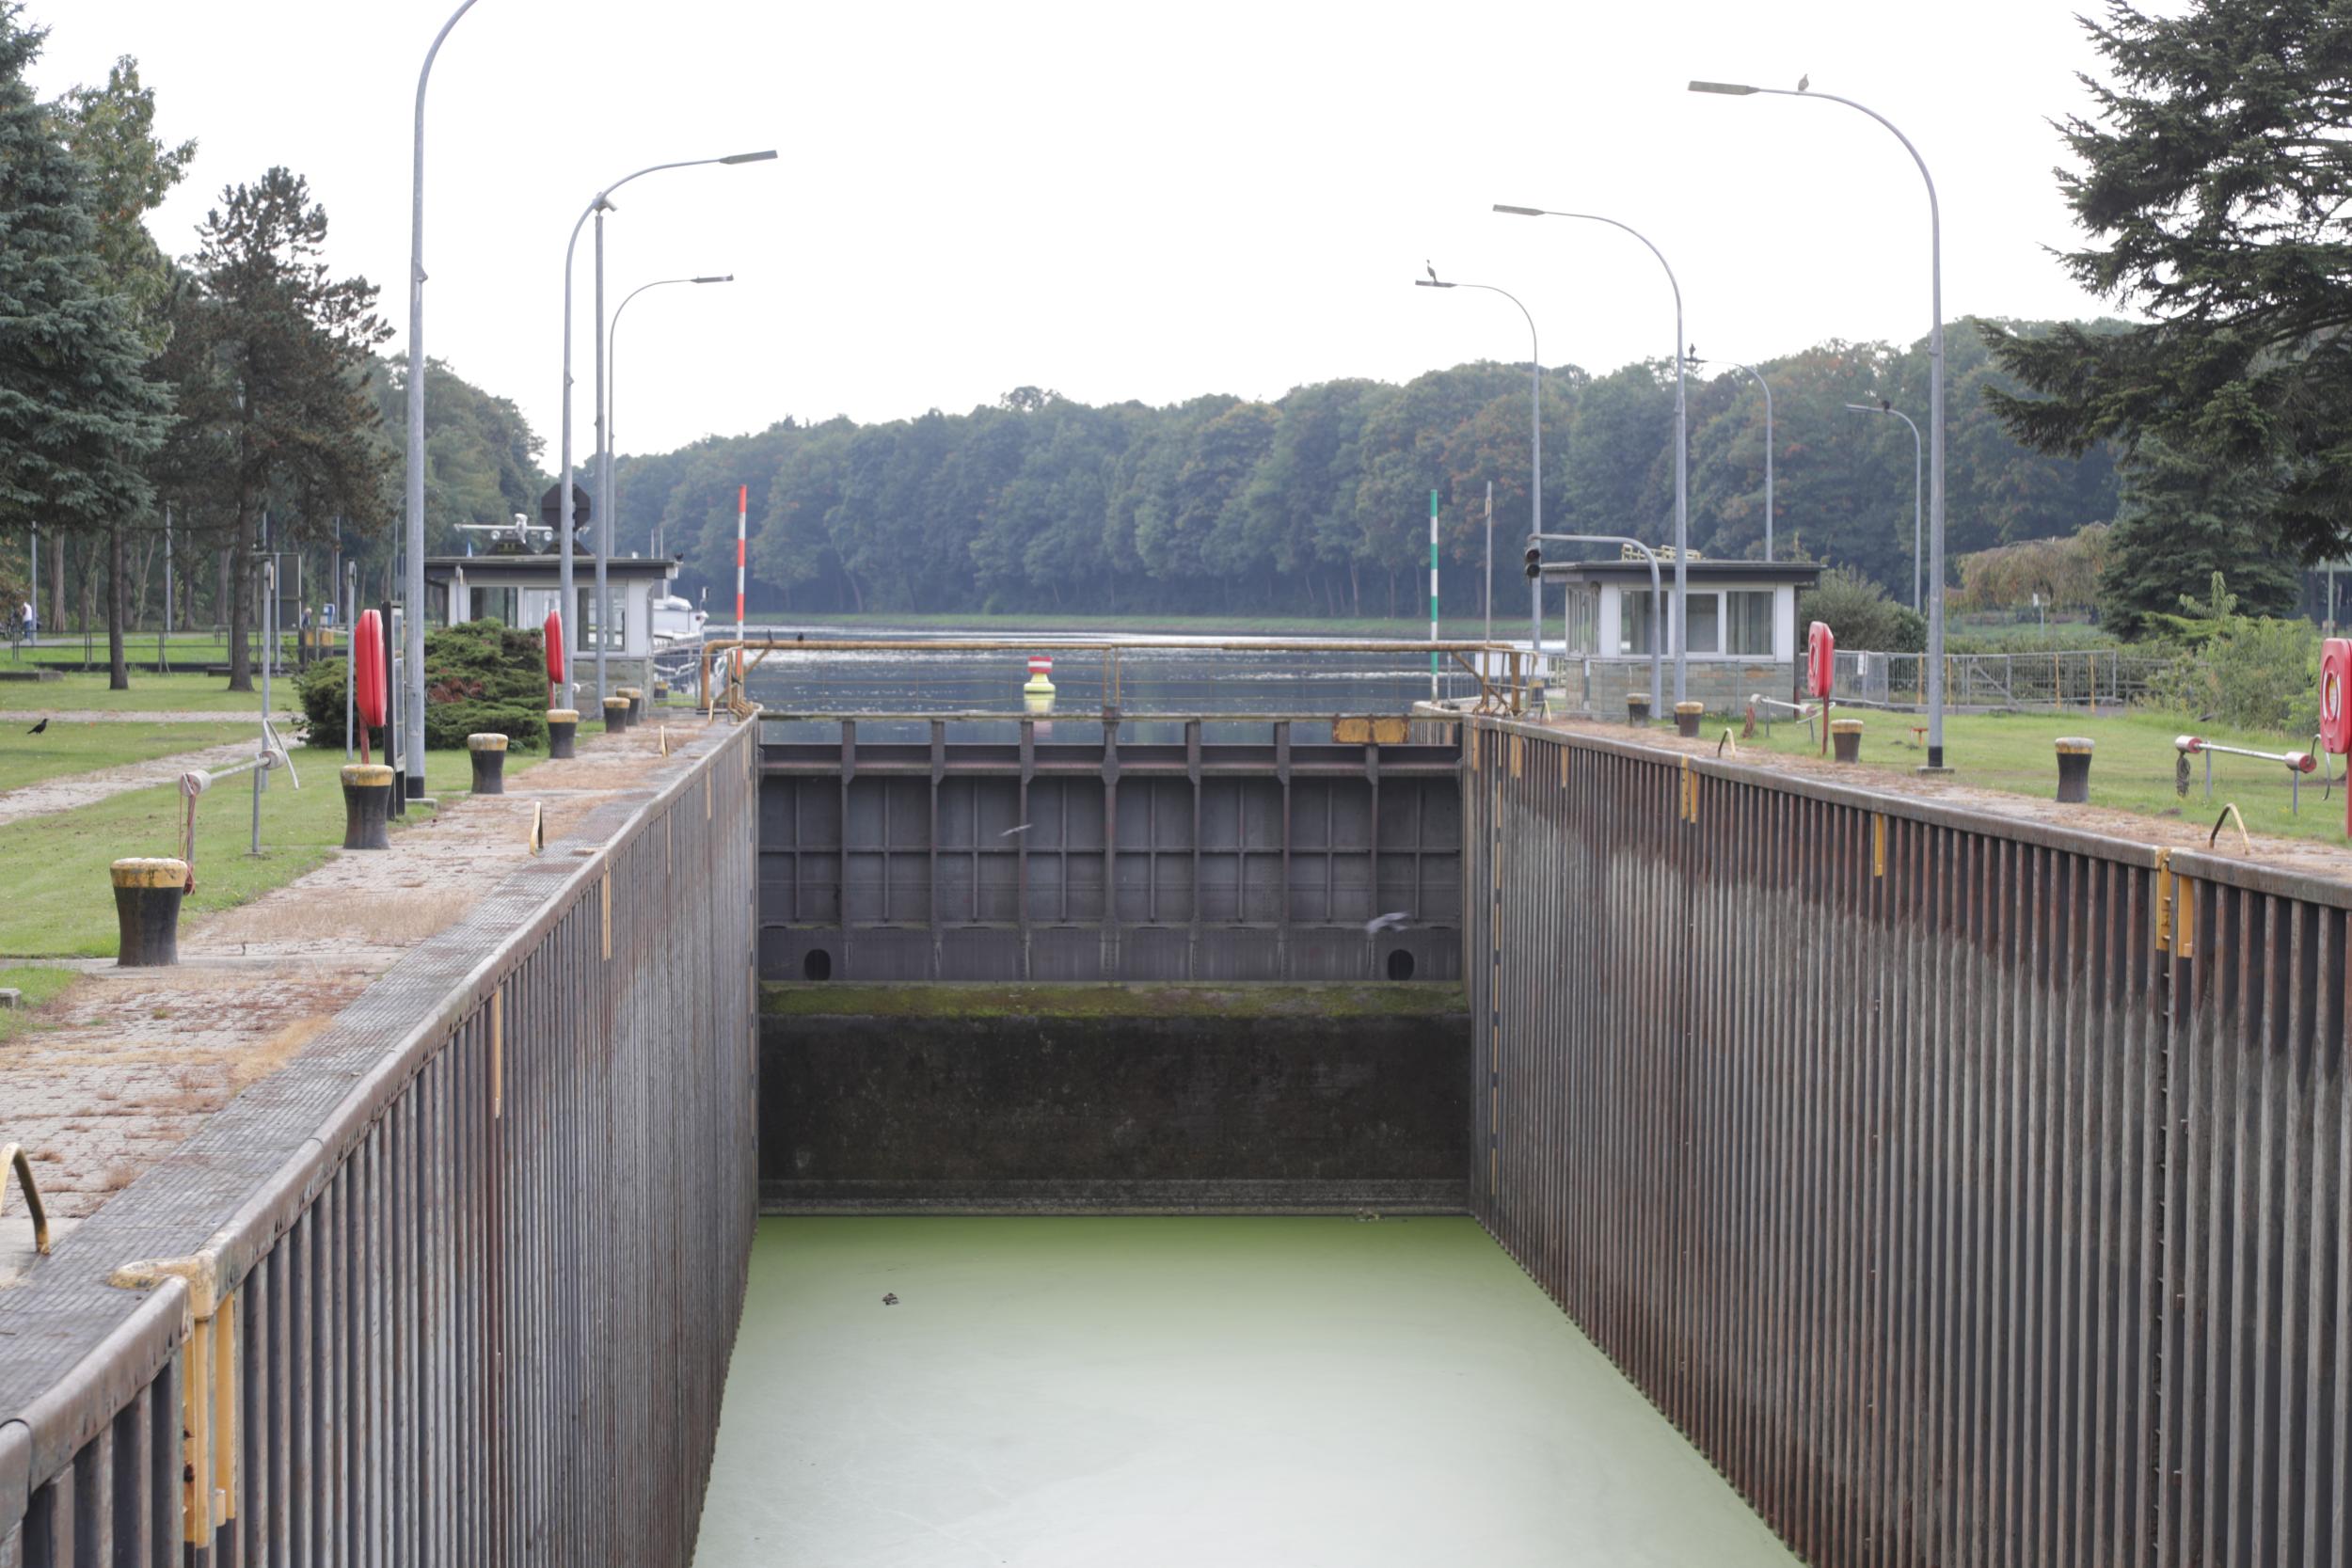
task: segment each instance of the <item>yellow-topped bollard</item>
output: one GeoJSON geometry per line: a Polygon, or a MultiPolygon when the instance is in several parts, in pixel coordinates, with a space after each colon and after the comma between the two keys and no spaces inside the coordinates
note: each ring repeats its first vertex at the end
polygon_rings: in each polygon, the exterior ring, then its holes
{"type": "Polygon", "coordinates": [[[577,709],[548,709],[546,715],[549,736],[549,755],[551,759],[570,759],[576,755],[577,728],[580,717],[577,709]]]}
{"type": "Polygon", "coordinates": [[[1022,689],[1025,709],[1031,713],[1043,713],[1052,711],[1056,695],[1056,688],[1050,677],[1053,660],[1047,656],[1031,656],[1027,662],[1028,677],[1022,689]]]}
{"type": "Polygon", "coordinates": [[[2058,769],[2058,785],[2056,799],[2058,802],[2082,803],[2089,801],[2089,779],[2095,744],[2093,738],[2079,736],[2061,736],[2055,741],[2058,769]]]}
{"type": "Polygon", "coordinates": [[[110,873],[119,919],[119,965],[122,967],[163,966],[177,964],[177,921],[188,875],[188,863],[178,858],[123,858],[111,863],[110,873]]]}
{"type": "Polygon", "coordinates": [[[1838,719],[1831,721],[1830,731],[1834,760],[1843,763],[1857,763],[1864,725],[1862,721],[1854,719],[1838,719]]]}
{"type": "Polygon", "coordinates": [[[1704,705],[1701,702],[1685,700],[1675,705],[1675,714],[1677,736],[1684,737],[1694,737],[1698,736],[1700,724],[1704,712],[1704,705]]]}
{"type": "Polygon", "coordinates": [[[345,765],[341,770],[341,784],[346,808],[346,832],[342,847],[348,850],[389,850],[388,825],[395,771],[388,765],[370,763],[345,765]]]}
{"type": "Polygon", "coordinates": [[[467,737],[472,770],[471,793],[490,795],[503,795],[502,770],[510,737],[501,733],[473,733],[467,737]]]}

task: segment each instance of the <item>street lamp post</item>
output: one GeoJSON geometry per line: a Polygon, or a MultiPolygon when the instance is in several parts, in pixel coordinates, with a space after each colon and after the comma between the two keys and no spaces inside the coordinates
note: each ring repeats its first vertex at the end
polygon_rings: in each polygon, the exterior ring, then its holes
{"type": "MultiPolygon", "coordinates": [[[[617,404],[617,328],[628,303],[649,289],[675,284],[713,284],[733,282],[734,274],[657,279],[639,286],[628,293],[615,309],[607,331],[606,426],[609,437],[614,433],[616,422],[613,411],[617,404]]],[[[611,511],[615,498],[610,495],[599,499],[599,505],[611,511]]]]}
{"type": "MultiPolygon", "coordinates": [[[[1440,281],[1434,278],[1415,280],[1415,286],[1442,289],[1466,288],[1498,293],[1518,307],[1530,328],[1531,341],[1532,454],[1531,482],[1532,533],[1542,533],[1541,489],[1541,372],[1539,340],[1533,315],[1517,296],[1499,287],[1478,283],[1440,281]]],[[[1539,578],[1532,582],[1531,623],[1531,657],[1540,652],[1541,583],[1539,578]]],[[[1487,594],[1492,597],[1491,562],[1489,559],[1487,594]]]]}
{"type": "MultiPolygon", "coordinates": [[[[612,208],[611,195],[639,177],[664,170],[709,165],[731,165],[773,160],[777,152],[770,150],[659,164],[639,169],[597,192],[577,220],[567,245],[564,271],[563,376],[558,509],[559,584],[566,654],[564,663],[568,691],[577,682],[578,614],[573,583],[571,389],[573,263],[580,231],[593,214],[596,216],[597,316],[596,325],[598,366],[596,403],[601,427],[604,404],[602,367],[605,324],[601,304],[602,214],[612,208]]],[[[609,607],[604,603],[608,530],[599,518],[596,566],[599,624],[596,678],[600,696],[604,686],[604,642],[608,640],[601,623],[609,607]]]]}
{"type": "Polygon", "coordinates": [[[476,0],[462,0],[435,37],[420,71],[414,114],[412,177],[412,238],[409,280],[409,323],[405,394],[406,437],[405,486],[405,532],[406,544],[405,614],[406,698],[410,714],[405,792],[411,799],[424,794],[423,562],[425,361],[422,336],[423,309],[424,122],[426,92],[432,67],[444,40],[476,0]]]}
{"type": "MultiPolygon", "coordinates": [[[[1769,382],[1753,367],[1736,362],[1725,362],[1752,378],[1762,391],[1765,410],[1764,453],[1765,457],[1765,515],[1764,530],[1765,562],[1774,561],[1774,536],[1773,466],[1774,454],[1772,397],[1769,382]]],[[[1690,362],[1694,365],[1705,364],[1704,360],[1692,355],[1690,362]]]]}
{"type": "Polygon", "coordinates": [[[1920,472],[1921,466],[1920,435],[1917,425],[1908,417],[1883,401],[1877,405],[1851,404],[1845,405],[1849,411],[1864,414],[1886,414],[1900,420],[1909,427],[1915,442],[1915,484],[1914,609],[1916,613],[1921,608],[1920,472]]]}
{"type": "Polygon", "coordinates": [[[1676,434],[1676,544],[1674,612],[1675,697],[1678,705],[1687,695],[1687,560],[1688,556],[1686,347],[1684,336],[1682,300],[1674,272],[1659,248],[1643,234],[1621,221],[1598,214],[1555,211],[1497,203],[1492,210],[1513,215],[1566,217],[1604,223],[1629,233],[1647,247],[1666,273],[1675,300],[1676,434]]]}
{"type": "Polygon", "coordinates": [[[1687,85],[1692,92],[1731,96],[1765,95],[1810,98],[1838,103],[1865,114],[1894,135],[1912,157],[1926,186],[1931,214],[1931,423],[1929,435],[1929,576],[1938,589],[1927,602],[1928,641],[1927,700],[1929,708],[1928,771],[1944,770],[1944,557],[1946,513],[1944,420],[1944,332],[1941,306],[1940,241],[1940,207],[1931,173],[1915,147],[1890,120],[1860,103],[1832,94],[1693,80],[1687,85]]]}

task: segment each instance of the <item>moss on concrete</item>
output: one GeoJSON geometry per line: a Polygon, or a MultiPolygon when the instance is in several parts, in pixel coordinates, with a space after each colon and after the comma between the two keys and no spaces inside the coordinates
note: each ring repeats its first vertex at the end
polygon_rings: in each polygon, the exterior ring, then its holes
{"type": "Polygon", "coordinates": [[[1169,1017],[1207,1014],[1236,1018],[1407,1016],[1461,1013],[1468,1004],[1460,985],[1420,983],[1355,984],[1189,983],[960,983],[954,982],[764,983],[760,1006],[764,1015],[809,1017],[866,1016],[924,1018],[1055,1017],[1169,1017]]]}

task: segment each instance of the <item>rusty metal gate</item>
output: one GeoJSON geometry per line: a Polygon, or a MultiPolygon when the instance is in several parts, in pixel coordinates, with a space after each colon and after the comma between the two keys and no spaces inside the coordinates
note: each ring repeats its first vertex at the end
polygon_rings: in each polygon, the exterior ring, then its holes
{"type": "Polygon", "coordinates": [[[418,947],[280,1072],[245,1094],[58,1245],[55,1257],[0,1303],[0,1566],[112,1564],[682,1563],[691,1558],[755,1217],[752,933],[755,735],[749,727],[711,734],[486,895],[462,922],[418,947]]]}
{"type": "Polygon", "coordinates": [[[1477,1027],[1473,1207],[1503,1245],[1806,1560],[1817,1564],[2339,1564],[2352,1560],[2352,1105],[2345,1080],[2352,888],[2250,865],[1649,750],[1634,743],[1480,722],[1465,757],[1466,958],[1477,1027]]]}

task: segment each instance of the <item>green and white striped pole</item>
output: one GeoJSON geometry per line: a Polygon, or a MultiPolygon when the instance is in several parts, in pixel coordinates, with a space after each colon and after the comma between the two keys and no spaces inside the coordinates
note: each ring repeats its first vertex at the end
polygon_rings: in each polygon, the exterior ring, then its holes
{"type": "Polygon", "coordinates": [[[1430,656],[1431,695],[1433,703],[1439,698],[1439,656],[1434,646],[1439,640],[1438,569],[1438,491],[1433,488],[1430,499],[1429,564],[1430,572],[1429,611],[1430,615],[1430,639],[1434,648],[1430,656]]]}

